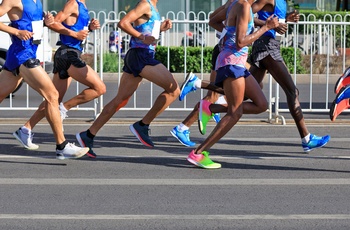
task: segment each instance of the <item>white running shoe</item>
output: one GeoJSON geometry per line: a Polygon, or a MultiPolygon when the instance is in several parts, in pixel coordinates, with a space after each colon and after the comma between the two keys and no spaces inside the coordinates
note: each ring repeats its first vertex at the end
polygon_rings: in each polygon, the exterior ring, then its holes
{"type": "Polygon", "coordinates": [[[74,143],[68,143],[63,150],[56,150],[56,158],[61,160],[68,159],[74,159],[79,158],[85,155],[89,150],[89,148],[88,147],[84,147],[84,148],[76,146],[74,143]]]}
{"type": "Polygon", "coordinates": [[[31,150],[35,150],[39,148],[39,146],[35,144],[32,143],[32,141],[34,134],[32,133],[27,134],[23,133],[23,132],[20,127],[18,130],[13,133],[13,136],[27,149],[31,150]]]}

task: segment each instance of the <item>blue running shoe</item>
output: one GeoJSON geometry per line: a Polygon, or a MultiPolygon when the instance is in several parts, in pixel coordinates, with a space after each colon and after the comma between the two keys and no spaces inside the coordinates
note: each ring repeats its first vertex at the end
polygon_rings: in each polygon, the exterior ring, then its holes
{"type": "Polygon", "coordinates": [[[328,135],[321,137],[319,137],[313,134],[310,134],[310,139],[308,143],[307,144],[303,143],[302,144],[302,145],[304,152],[308,152],[316,148],[318,148],[322,147],[327,144],[330,139],[330,136],[328,135]]]}
{"type": "Polygon", "coordinates": [[[179,142],[185,146],[190,147],[196,146],[195,145],[195,143],[191,141],[189,136],[190,132],[189,130],[184,130],[186,131],[180,132],[177,127],[176,125],[170,132],[179,142]]]}
{"type": "Polygon", "coordinates": [[[213,117],[213,120],[217,123],[219,123],[221,119],[220,117],[220,113],[215,113],[213,117]]]}
{"type": "Polygon", "coordinates": [[[136,136],[141,143],[148,147],[154,147],[154,145],[150,138],[148,133],[149,129],[149,125],[141,126],[138,121],[131,125],[129,127],[130,131],[136,136]]]}
{"type": "Polygon", "coordinates": [[[180,93],[179,100],[182,101],[188,93],[195,91],[196,91],[196,88],[194,84],[197,79],[198,81],[198,77],[194,74],[191,72],[189,73],[188,73],[184,82],[181,86],[180,91],[181,89],[180,93]]]}
{"type": "Polygon", "coordinates": [[[86,131],[79,133],[76,134],[76,138],[81,147],[88,147],[89,149],[89,151],[85,154],[92,158],[96,158],[97,156],[92,149],[93,145],[93,139],[88,137],[86,131]]]}

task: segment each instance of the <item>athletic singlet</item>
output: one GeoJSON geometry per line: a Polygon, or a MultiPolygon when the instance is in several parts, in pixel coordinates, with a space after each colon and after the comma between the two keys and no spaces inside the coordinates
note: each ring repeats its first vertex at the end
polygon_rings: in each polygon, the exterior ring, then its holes
{"type": "MultiPolygon", "coordinates": [[[[244,67],[248,57],[248,45],[240,49],[237,49],[236,42],[236,26],[225,26],[226,33],[220,41],[220,53],[217,59],[216,65],[216,69],[228,65],[238,65],[244,67]]],[[[251,34],[254,30],[254,15],[250,7],[251,20],[248,22],[247,35],[251,34]]],[[[226,19],[230,11],[233,6],[237,1],[232,2],[227,11],[226,19]]]]}
{"type": "MultiPolygon", "coordinates": [[[[78,9],[79,15],[78,15],[76,23],[74,25],[70,26],[64,23],[62,23],[65,27],[73,31],[77,31],[84,30],[84,27],[87,27],[89,23],[90,18],[89,15],[88,10],[84,4],[78,0],[75,1],[78,3],[78,9]]],[[[82,50],[82,41],[67,35],[60,34],[60,39],[63,45],[80,50],[81,52],[82,50]]]]}
{"type": "MultiPolygon", "coordinates": [[[[38,45],[33,43],[33,38],[25,41],[20,39],[14,35],[10,35],[12,42],[7,53],[6,61],[4,67],[11,71],[15,69],[25,62],[30,59],[36,59],[36,53],[38,45]]],[[[23,10],[22,14],[22,18],[11,22],[9,25],[10,26],[19,30],[25,30],[33,32],[32,21],[39,21],[43,20],[43,13],[42,4],[40,0],[36,0],[36,3],[32,0],[22,0],[23,10]]]]}
{"type": "MultiPolygon", "coordinates": [[[[161,20],[159,12],[157,11],[151,3],[150,0],[147,0],[151,7],[151,18],[146,22],[142,24],[137,26],[133,26],[133,28],[144,35],[149,36],[151,36],[155,21],[159,21],[161,20]]],[[[155,50],[156,46],[156,44],[154,44],[148,45],[143,43],[140,39],[133,37],[132,37],[130,41],[130,48],[144,48],[152,50],[155,50]]]]}
{"type": "MultiPolygon", "coordinates": [[[[287,5],[286,0],[275,0],[274,12],[261,11],[257,12],[258,16],[258,19],[265,21],[267,20],[267,18],[274,14],[279,18],[277,19],[285,19],[286,17],[287,5]]],[[[264,32],[264,36],[269,36],[267,37],[275,38],[276,36],[276,32],[273,28],[265,33],[264,32]]]]}

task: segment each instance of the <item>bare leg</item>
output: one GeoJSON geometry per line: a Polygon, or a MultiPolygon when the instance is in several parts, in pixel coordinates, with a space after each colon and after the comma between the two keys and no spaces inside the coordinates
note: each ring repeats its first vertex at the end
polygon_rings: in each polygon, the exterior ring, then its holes
{"type": "Polygon", "coordinates": [[[170,72],[166,68],[163,64],[159,64],[155,66],[145,66],[140,74],[144,78],[150,81],[163,88],[164,90],[157,98],[152,107],[144,117],[143,116],[142,122],[145,124],[150,124],[154,119],[156,117],[160,114],[179,96],[180,92],[179,86],[174,78],[170,72]]]}
{"type": "MultiPolygon", "coordinates": [[[[286,94],[289,110],[294,120],[301,138],[303,138],[309,134],[309,132],[306,126],[304,118],[298,97],[298,90],[295,85],[290,74],[289,73],[287,68],[283,62],[279,62],[274,60],[271,56],[267,56],[269,57],[264,58],[261,62],[267,69],[271,74],[276,81],[282,88],[286,94]]],[[[251,68],[251,72],[254,76],[254,68],[251,68]]]]}
{"type": "Polygon", "coordinates": [[[62,129],[62,124],[58,107],[58,92],[52,82],[52,81],[42,67],[27,68],[22,65],[20,68],[20,72],[27,84],[35,90],[41,95],[45,98],[45,114],[53,132],[56,142],[56,144],[60,144],[64,142],[65,138],[62,129]]]}
{"type": "Polygon", "coordinates": [[[199,145],[195,151],[196,153],[200,153],[204,151],[207,151],[221,138],[238,122],[243,113],[243,109],[242,104],[244,96],[245,82],[245,78],[241,77],[237,79],[229,78],[224,81],[224,88],[226,95],[228,105],[228,109],[227,114],[223,117],[203,143],[199,145]]]}
{"type": "Polygon", "coordinates": [[[4,70],[3,69],[0,73],[0,86],[7,86],[5,87],[0,87],[0,103],[11,93],[15,90],[20,83],[22,79],[20,76],[14,76],[11,72],[4,70]]]}
{"type": "Polygon", "coordinates": [[[102,128],[104,124],[108,122],[110,119],[118,110],[126,105],[129,99],[137,89],[139,85],[142,80],[143,79],[139,77],[135,77],[131,74],[125,73],[125,71],[122,75],[120,82],[117,95],[106,105],[104,107],[101,113],[94,122],[89,129],[91,133],[91,134],[96,135],[98,131],[102,128]]]}

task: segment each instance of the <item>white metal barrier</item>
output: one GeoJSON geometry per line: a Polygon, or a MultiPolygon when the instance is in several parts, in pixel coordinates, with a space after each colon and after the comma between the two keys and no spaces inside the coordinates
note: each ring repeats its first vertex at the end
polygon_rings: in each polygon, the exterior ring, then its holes
{"type": "MultiPolygon", "coordinates": [[[[308,85],[306,92],[300,91],[300,100],[308,102],[308,108],[303,107],[303,111],[314,112],[329,112],[328,103],[332,100],[335,95],[329,92],[334,82],[342,73],[346,68],[349,61],[350,57],[346,55],[346,34],[349,29],[350,13],[343,18],[339,14],[333,18],[326,14],[324,21],[316,21],[314,16],[310,15],[306,18],[303,14],[301,17],[304,21],[296,24],[291,24],[292,30],[282,38],[281,45],[299,48],[309,59],[310,66],[306,75],[297,74],[297,66],[295,57],[294,59],[294,71],[291,73],[297,86],[300,84],[308,85]],[[326,60],[324,73],[318,74],[314,74],[314,68],[315,54],[325,54],[326,60]],[[335,73],[331,73],[332,57],[341,57],[342,67],[342,71],[335,73]],[[321,84],[325,97],[314,100],[313,96],[315,84],[321,84]],[[314,103],[318,103],[318,108],[314,107],[314,103]],[[335,22],[336,19],[341,19],[340,22],[335,22]],[[319,108],[320,104],[324,105],[319,108]]],[[[163,33],[160,40],[160,45],[168,47],[181,45],[185,47],[184,68],[183,73],[178,73],[181,77],[176,79],[181,83],[185,77],[187,72],[191,71],[186,64],[186,49],[189,45],[188,32],[192,32],[194,40],[192,44],[202,49],[207,46],[214,47],[217,42],[214,30],[208,26],[208,20],[210,13],[200,12],[196,14],[190,11],[187,15],[183,12],[176,13],[172,12],[168,12],[165,17],[171,19],[173,23],[173,28],[163,33]]],[[[94,67],[99,73],[102,80],[111,80],[105,78],[107,74],[103,69],[103,54],[109,52],[109,35],[113,32],[117,31],[120,39],[123,38],[125,42],[123,50],[115,49],[120,61],[128,48],[129,36],[117,27],[120,18],[127,14],[124,12],[117,13],[113,12],[102,12],[90,12],[90,16],[98,19],[101,23],[101,29],[90,34],[84,49],[85,52],[92,53],[94,57],[94,67]]],[[[284,105],[285,101],[279,91],[279,87],[269,75],[266,80],[268,83],[268,95],[269,107],[267,121],[276,122],[280,119],[285,123],[284,117],[279,114],[283,112],[288,112],[284,105]]],[[[132,100],[121,110],[149,110],[158,94],[155,94],[156,87],[150,83],[149,96],[150,99],[148,104],[138,105],[138,94],[136,90],[132,100]]],[[[26,102],[25,106],[17,106],[11,98],[8,103],[4,103],[0,104],[0,110],[36,110],[38,105],[31,105],[30,102],[31,95],[30,90],[27,86],[26,102]]],[[[102,96],[86,106],[82,105],[71,110],[83,110],[92,111],[94,116],[102,111],[104,104],[104,96],[102,96]]],[[[181,103],[174,103],[166,110],[182,111],[186,110],[190,111],[194,108],[188,105],[186,99],[181,103]]],[[[121,75],[122,62],[119,62],[119,71],[113,74],[113,80],[119,83],[121,75]]],[[[52,46],[56,48],[56,42],[59,34],[52,32],[49,40],[52,46]]],[[[203,71],[203,58],[201,64],[201,72],[197,73],[200,78],[208,80],[209,74],[203,71]]],[[[86,86],[81,86],[77,83],[75,89],[77,94],[86,86]]],[[[198,100],[204,96],[205,91],[201,89],[201,93],[198,96],[198,100]]],[[[168,53],[168,69],[171,64],[171,58],[168,53]]]]}

